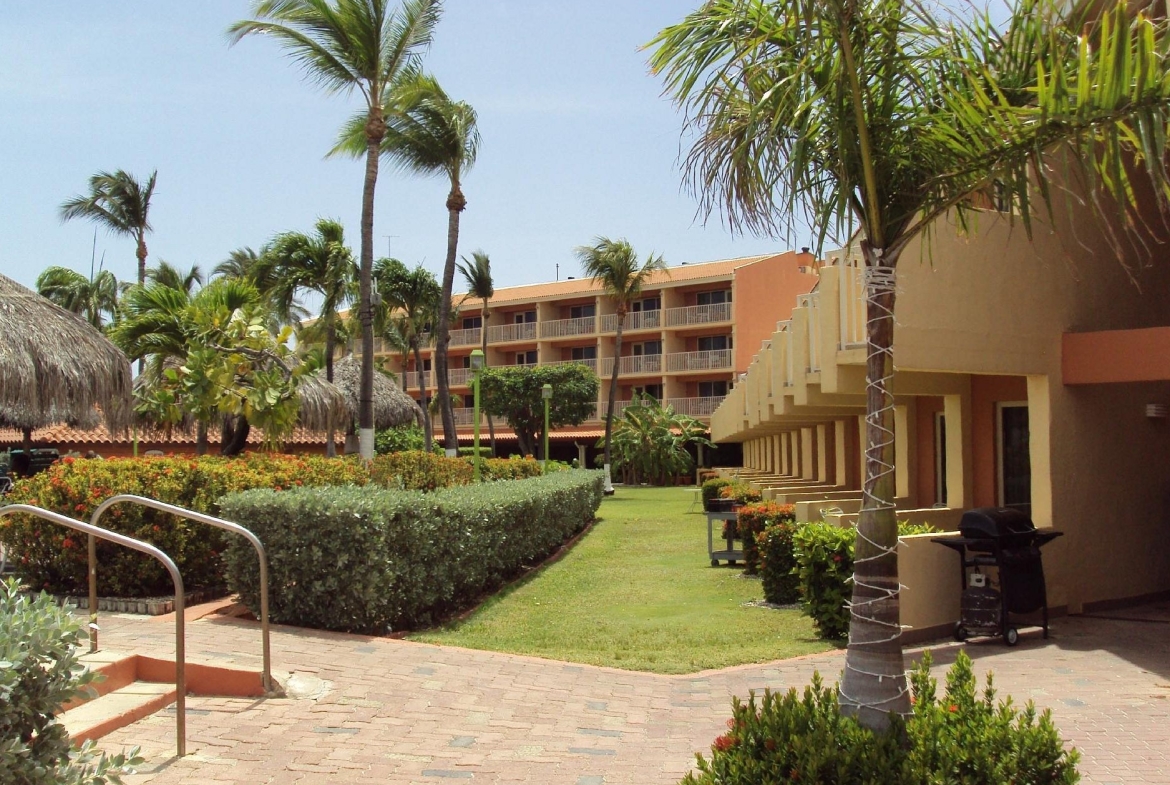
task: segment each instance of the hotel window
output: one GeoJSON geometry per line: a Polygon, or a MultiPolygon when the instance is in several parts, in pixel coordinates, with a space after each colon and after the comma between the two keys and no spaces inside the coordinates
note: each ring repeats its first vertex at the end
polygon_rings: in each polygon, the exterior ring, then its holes
{"type": "Polygon", "coordinates": [[[645,342],[632,344],[632,352],[634,356],[651,355],[660,355],[662,352],[662,341],[649,341],[645,342]]]}
{"type": "Polygon", "coordinates": [[[575,361],[586,360],[595,360],[597,356],[597,346],[587,346],[585,347],[576,347],[571,349],[571,359],[575,361]]]}
{"type": "Polygon", "coordinates": [[[728,303],[732,302],[732,294],[731,290],[717,290],[715,291],[701,292],[697,294],[697,305],[711,305],[728,303]]]}
{"type": "Polygon", "coordinates": [[[728,393],[729,385],[727,381],[706,381],[698,383],[698,397],[703,398],[725,397],[728,393]]]}
{"type": "Polygon", "coordinates": [[[661,309],[661,299],[657,296],[635,301],[632,306],[633,312],[657,311],[661,309]]]}
{"type": "Polygon", "coordinates": [[[535,309],[530,311],[521,312],[513,314],[514,324],[519,324],[532,323],[536,322],[536,313],[535,309]]]}
{"type": "Polygon", "coordinates": [[[1031,480],[1029,438],[1029,420],[1027,403],[997,403],[997,456],[999,503],[1001,507],[1013,507],[1030,514],[1031,508],[1031,480]]]}
{"type": "Polygon", "coordinates": [[[531,350],[526,352],[520,352],[516,353],[516,365],[537,365],[537,350],[531,350]]]}
{"type": "Polygon", "coordinates": [[[462,321],[462,329],[476,329],[482,327],[482,316],[476,316],[472,317],[465,317],[462,321]]]}
{"type": "Polygon", "coordinates": [[[637,394],[644,394],[656,400],[662,401],[663,395],[663,385],[659,384],[650,384],[652,385],[638,386],[633,387],[633,392],[637,394]]]}
{"type": "Polygon", "coordinates": [[[570,306],[570,318],[574,319],[594,317],[596,314],[596,304],[585,304],[585,305],[570,306]]]}
{"type": "Polygon", "coordinates": [[[730,336],[722,335],[716,336],[707,336],[699,337],[697,343],[698,351],[721,351],[731,348],[731,341],[730,336]]]}

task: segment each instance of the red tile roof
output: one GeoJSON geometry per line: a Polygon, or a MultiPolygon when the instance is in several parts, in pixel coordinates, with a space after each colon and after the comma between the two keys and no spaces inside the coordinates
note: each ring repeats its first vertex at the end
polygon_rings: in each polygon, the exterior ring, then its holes
{"type": "MultiPolygon", "coordinates": [[[[35,444],[127,445],[132,443],[133,435],[129,432],[120,436],[113,436],[103,425],[93,429],[81,429],[58,425],[32,431],[32,439],[35,444]]],[[[168,435],[161,431],[138,431],[139,444],[158,445],[194,445],[196,441],[195,432],[185,433],[177,430],[168,435]]],[[[298,428],[292,435],[285,440],[285,444],[326,444],[325,432],[316,432],[298,428]]],[[[0,445],[20,445],[23,440],[22,433],[17,430],[0,428],[0,445]]],[[[247,440],[248,445],[259,445],[263,439],[263,432],[252,427],[247,440]]],[[[208,443],[219,444],[222,438],[217,428],[208,432],[208,443]]],[[[339,433],[337,437],[342,440],[343,435],[339,433]]]]}

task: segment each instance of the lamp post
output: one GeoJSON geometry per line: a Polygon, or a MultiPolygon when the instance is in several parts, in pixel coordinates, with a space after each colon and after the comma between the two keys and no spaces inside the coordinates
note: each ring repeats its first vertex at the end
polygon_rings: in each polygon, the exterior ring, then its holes
{"type": "Polygon", "coordinates": [[[547,474],[547,468],[549,445],[549,408],[553,390],[552,384],[546,383],[542,387],[542,395],[544,410],[543,456],[542,472],[547,474]]]}
{"type": "Polygon", "coordinates": [[[484,365],[484,354],[482,350],[474,349],[470,356],[470,367],[472,371],[473,407],[474,482],[479,483],[481,479],[480,432],[480,373],[484,365]]]}

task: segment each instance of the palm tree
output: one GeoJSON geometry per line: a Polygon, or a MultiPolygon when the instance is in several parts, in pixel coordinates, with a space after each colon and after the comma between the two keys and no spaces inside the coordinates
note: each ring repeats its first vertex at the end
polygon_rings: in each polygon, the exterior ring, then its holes
{"type": "MultiPolygon", "coordinates": [[[[487,360],[487,346],[489,313],[488,308],[489,301],[494,294],[494,286],[489,255],[477,249],[473,254],[470,262],[465,256],[458,266],[468,288],[468,295],[480,298],[482,302],[481,319],[481,345],[484,367],[488,367],[487,360]]],[[[491,453],[494,457],[496,449],[493,419],[489,412],[488,419],[489,439],[491,453]]]]}
{"type": "MultiPolygon", "coordinates": [[[[409,271],[400,261],[392,259],[380,259],[375,270],[375,279],[386,310],[388,329],[392,329],[404,339],[414,356],[420,396],[420,403],[423,413],[425,443],[429,448],[433,441],[433,428],[426,393],[426,385],[421,349],[427,335],[433,334],[431,328],[438,313],[441,294],[441,289],[433,274],[421,266],[409,271]]],[[[404,382],[403,390],[408,389],[404,382]]]]}
{"type": "MultiPolygon", "coordinates": [[[[480,141],[475,110],[466,103],[452,100],[432,76],[416,72],[401,83],[393,96],[394,104],[386,113],[387,130],[381,146],[382,154],[401,170],[422,175],[446,174],[450,184],[446,205],[448,212],[447,252],[442,278],[442,294],[435,333],[434,358],[445,445],[450,455],[457,447],[457,434],[450,399],[448,376],[448,350],[451,313],[451,302],[458,247],[460,216],[467,203],[461,187],[462,176],[475,164],[480,141]]],[[[343,129],[333,152],[352,155],[361,153],[361,117],[354,117],[343,129]]]]}
{"type": "MultiPolygon", "coordinates": [[[[274,239],[254,269],[254,279],[272,281],[267,293],[280,313],[291,313],[296,305],[298,292],[313,291],[322,296],[321,319],[324,332],[324,356],[327,382],[333,383],[334,357],[337,341],[337,325],[340,310],[351,301],[358,272],[351,251],[345,244],[343,225],[332,219],[318,219],[314,236],[293,232],[281,234],[274,239]]],[[[331,428],[327,427],[326,455],[335,456],[335,445],[331,428]]]]}
{"type": "Polygon", "coordinates": [[[253,19],[239,21],[228,30],[234,43],[251,34],[267,35],[276,39],[305,69],[308,77],[331,93],[348,93],[358,89],[364,101],[365,170],[361,222],[358,312],[362,328],[362,367],[358,417],[360,455],[369,461],[374,455],[373,386],[374,382],[372,280],[374,255],[373,246],[373,212],[380,151],[386,131],[385,109],[400,81],[416,71],[421,53],[428,47],[441,12],[440,0],[405,0],[400,10],[391,10],[388,0],[254,0],[252,7],[253,19]]]}
{"type": "Polygon", "coordinates": [[[86,218],[94,221],[112,233],[132,237],[136,242],[136,255],[138,262],[138,284],[145,284],[147,251],[144,235],[152,230],[149,220],[149,210],[158,171],[153,172],[143,186],[133,175],[118,169],[115,173],[98,172],[90,178],[90,194],[73,197],[62,204],[59,211],[62,219],[86,218]]]}
{"type": "Polygon", "coordinates": [[[82,316],[93,326],[100,329],[103,323],[102,313],[107,313],[113,317],[117,314],[119,283],[109,270],[99,270],[91,279],[73,270],[58,266],[53,266],[43,270],[36,283],[38,293],[65,309],[82,316]]]}
{"type": "Polygon", "coordinates": [[[255,271],[263,253],[268,249],[263,249],[258,253],[250,247],[245,246],[231,251],[227,259],[215,266],[212,271],[212,277],[225,277],[243,279],[253,279],[255,271]]]}
{"type": "Polygon", "coordinates": [[[577,247],[576,253],[585,274],[601,287],[614,304],[617,317],[614,364],[611,376],[605,431],[604,468],[606,483],[605,494],[614,494],[611,478],[611,441],[621,360],[622,338],[625,317],[647,280],[656,272],[668,273],[663,257],[650,254],[640,267],[634,250],[628,241],[597,237],[594,245],[577,247]]]}
{"type": "Polygon", "coordinates": [[[864,503],[858,527],[849,645],[840,693],[841,707],[871,727],[885,727],[891,712],[909,712],[900,639],[894,493],[894,420],[891,394],[896,265],[908,242],[942,226],[935,219],[951,214],[965,231],[993,190],[999,192],[1006,215],[1030,232],[1037,209],[1052,219],[1052,189],[1081,186],[1119,257],[1124,253],[1122,235],[1141,227],[1132,177],[1149,179],[1163,211],[1167,207],[1165,157],[1170,98],[1164,23],[1127,10],[1126,3],[1067,3],[1062,0],[1019,0],[1002,30],[980,13],[938,21],[923,4],[894,0],[797,0],[784,4],[723,0],[707,4],[655,38],[652,68],[664,76],[667,91],[684,111],[695,142],[685,160],[688,178],[706,215],[720,209],[733,229],[788,235],[801,215],[821,236],[840,240],[857,228],[866,267],[868,340],[864,503]]]}
{"type": "Polygon", "coordinates": [[[179,289],[191,294],[204,283],[204,277],[198,265],[194,265],[185,273],[165,261],[160,260],[157,266],[148,269],[146,273],[147,279],[154,283],[172,288],[179,289]]]}

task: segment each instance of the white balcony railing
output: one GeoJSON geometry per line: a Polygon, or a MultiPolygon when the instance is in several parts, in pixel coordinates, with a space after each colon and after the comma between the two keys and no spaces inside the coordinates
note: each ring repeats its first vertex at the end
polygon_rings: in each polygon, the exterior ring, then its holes
{"type": "Polygon", "coordinates": [[[593,316],[585,317],[547,321],[540,324],[540,333],[542,338],[554,338],[594,334],[597,330],[597,318],[593,316]]]}
{"type": "Polygon", "coordinates": [[[710,417],[722,402],[726,396],[709,397],[675,398],[667,399],[664,403],[673,407],[676,413],[692,417],[710,417]]]}
{"type": "Polygon", "coordinates": [[[481,344],[482,340],[482,333],[481,328],[468,328],[462,329],[451,330],[449,334],[449,346],[477,346],[481,344]]]}
{"type": "Polygon", "coordinates": [[[410,371],[406,375],[408,390],[417,390],[420,386],[420,382],[427,388],[432,388],[435,386],[431,379],[431,374],[428,370],[421,373],[410,371]]]}
{"type": "MultiPolygon", "coordinates": [[[[470,426],[474,425],[474,408],[470,407],[454,408],[453,413],[456,426],[470,426]]],[[[481,426],[484,422],[484,418],[481,411],[481,426]]]]}
{"type": "MultiPolygon", "coordinates": [[[[662,325],[662,310],[651,310],[647,311],[631,312],[627,313],[623,327],[623,332],[648,329],[659,329],[662,325]]],[[[607,314],[602,316],[602,332],[609,333],[616,332],[618,321],[617,314],[607,314]]]]}
{"type": "Polygon", "coordinates": [[[820,299],[819,291],[797,297],[797,307],[805,308],[807,313],[807,334],[808,352],[807,373],[817,373],[820,369],[820,315],[819,311],[820,299]]]}
{"type": "Polygon", "coordinates": [[[793,361],[791,321],[788,320],[778,323],[779,330],[783,333],[782,340],[779,345],[780,349],[783,353],[783,365],[784,369],[783,386],[788,387],[793,386],[795,377],[794,372],[794,361],[793,361]]]}
{"type": "MultiPolygon", "coordinates": [[[[620,358],[619,371],[619,376],[647,374],[661,374],[663,366],[662,360],[663,354],[648,354],[646,355],[633,355],[620,358]]],[[[612,375],[614,364],[614,358],[605,358],[602,362],[600,375],[607,378],[612,375]]]]}
{"type": "Polygon", "coordinates": [[[857,348],[866,345],[866,308],[864,284],[864,267],[861,259],[843,253],[833,260],[832,266],[838,270],[838,286],[840,302],[840,332],[839,349],[857,348]]]}
{"type": "Polygon", "coordinates": [[[548,366],[553,366],[575,364],[583,365],[595,373],[597,372],[598,362],[597,358],[585,358],[581,359],[575,359],[548,362],[542,364],[548,366]]]}
{"type": "Polygon", "coordinates": [[[537,323],[533,322],[498,325],[488,327],[488,343],[498,343],[535,340],[537,336],[537,323]]]}
{"type": "Polygon", "coordinates": [[[730,370],[732,366],[732,350],[728,349],[715,350],[675,353],[667,355],[667,372],[692,371],[730,370]]]}
{"type": "Polygon", "coordinates": [[[451,386],[465,386],[470,384],[473,373],[472,369],[468,368],[450,368],[448,371],[448,384],[451,386]]]}
{"type": "Polygon", "coordinates": [[[666,325],[670,327],[686,326],[728,321],[732,320],[732,303],[722,303],[666,309],[666,325]]]}

